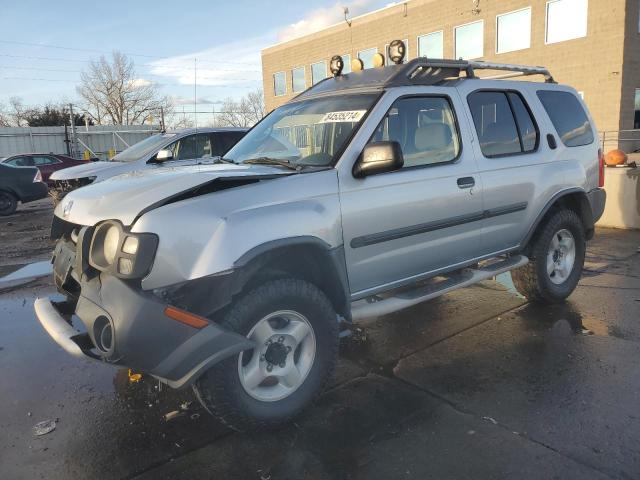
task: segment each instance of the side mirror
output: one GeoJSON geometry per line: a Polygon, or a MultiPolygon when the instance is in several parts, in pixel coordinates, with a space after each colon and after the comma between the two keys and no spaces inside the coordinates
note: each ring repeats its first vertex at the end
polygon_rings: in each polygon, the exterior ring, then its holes
{"type": "Polygon", "coordinates": [[[166,161],[174,159],[173,158],[173,153],[171,150],[167,149],[160,149],[157,154],[155,158],[157,162],[162,162],[166,161]]]}
{"type": "Polygon", "coordinates": [[[354,178],[363,178],[367,176],[398,170],[402,168],[404,164],[403,154],[400,144],[395,141],[381,141],[367,144],[355,165],[353,171],[354,178]]]}

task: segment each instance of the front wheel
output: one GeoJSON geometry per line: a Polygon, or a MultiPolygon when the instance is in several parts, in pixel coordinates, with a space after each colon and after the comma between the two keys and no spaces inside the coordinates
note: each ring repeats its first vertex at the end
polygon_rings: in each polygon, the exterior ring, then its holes
{"type": "Polygon", "coordinates": [[[196,383],[194,389],[203,406],[225,424],[237,430],[245,430],[266,426],[272,426],[285,422],[297,414],[318,396],[328,381],[337,361],[338,341],[338,325],[336,313],[327,297],[314,285],[298,279],[282,279],[268,282],[245,295],[233,306],[223,321],[223,326],[245,336],[256,344],[255,348],[226,359],[210,369],[196,383]]]}
{"type": "Polygon", "coordinates": [[[557,303],[562,301],[571,294],[577,285],[581,275],[584,263],[586,242],[584,228],[580,219],[576,213],[570,210],[562,209],[553,214],[533,240],[530,250],[530,261],[527,265],[511,272],[514,284],[517,290],[530,300],[543,303],[557,303]]]}
{"type": "Polygon", "coordinates": [[[0,191],[0,216],[5,216],[13,214],[17,208],[17,199],[12,193],[4,191],[0,191]]]}

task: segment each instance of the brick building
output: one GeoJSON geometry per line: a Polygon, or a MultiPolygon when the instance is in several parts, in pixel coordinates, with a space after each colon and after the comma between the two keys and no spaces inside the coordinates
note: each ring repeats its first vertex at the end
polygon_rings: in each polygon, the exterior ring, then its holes
{"type": "MultiPolygon", "coordinates": [[[[608,135],[607,150],[614,147],[618,138],[640,138],[640,132],[628,132],[640,128],[640,0],[409,0],[352,19],[350,26],[343,22],[306,36],[271,46],[262,51],[263,88],[268,112],[328,75],[328,60],[335,54],[342,55],[347,66],[352,58],[360,58],[367,68],[374,53],[385,53],[387,44],[394,39],[406,41],[409,59],[424,55],[434,58],[461,58],[546,66],[558,82],[570,84],[582,94],[594,117],[599,131],[608,135]]],[[[640,147],[640,142],[624,141],[619,146],[628,151],[640,147]]]]}

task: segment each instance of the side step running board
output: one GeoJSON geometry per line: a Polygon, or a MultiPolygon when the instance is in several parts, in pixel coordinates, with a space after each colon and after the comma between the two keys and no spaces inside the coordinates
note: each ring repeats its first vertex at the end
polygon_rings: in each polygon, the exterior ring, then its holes
{"type": "Polygon", "coordinates": [[[447,276],[439,276],[420,283],[416,286],[397,290],[384,294],[359,300],[351,304],[351,312],[353,320],[384,315],[399,311],[455,290],[466,287],[527,264],[529,260],[525,255],[517,255],[494,261],[477,268],[468,268],[452,273],[447,276]]]}

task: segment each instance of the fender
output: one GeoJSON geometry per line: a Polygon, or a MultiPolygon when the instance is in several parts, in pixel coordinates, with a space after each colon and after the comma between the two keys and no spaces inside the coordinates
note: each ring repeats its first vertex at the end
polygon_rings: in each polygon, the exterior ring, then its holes
{"type": "Polygon", "coordinates": [[[580,200],[580,211],[579,213],[585,226],[587,239],[591,239],[593,236],[594,222],[593,215],[590,204],[587,198],[587,193],[583,188],[575,187],[559,191],[553,195],[538,215],[525,236],[519,245],[519,249],[524,249],[527,245],[538,228],[538,227],[551,208],[561,199],[570,195],[578,193],[580,200]]]}
{"type": "Polygon", "coordinates": [[[258,245],[249,250],[235,262],[232,269],[212,275],[184,282],[168,287],[154,290],[155,294],[174,305],[209,318],[215,318],[220,311],[231,303],[234,296],[240,293],[259,273],[271,261],[277,259],[276,266],[282,264],[283,270],[287,270],[286,262],[280,262],[283,256],[289,260],[288,267],[295,265],[297,274],[317,284],[329,298],[337,312],[346,318],[350,318],[349,300],[350,293],[343,245],[333,247],[321,239],[311,236],[299,236],[269,241],[258,245]],[[310,260],[311,264],[320,267],[314,273],[305,269],[304,259],[310,260]]]}

